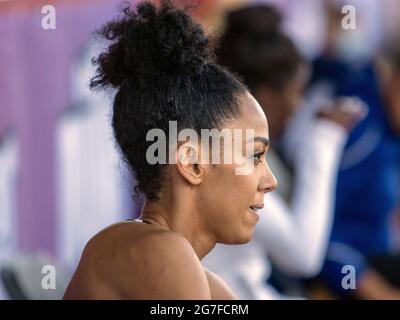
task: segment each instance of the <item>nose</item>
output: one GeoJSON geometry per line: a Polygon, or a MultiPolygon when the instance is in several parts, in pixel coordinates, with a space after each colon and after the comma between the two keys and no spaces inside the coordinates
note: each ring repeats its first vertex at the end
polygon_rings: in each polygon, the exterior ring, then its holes
{"type": "Polygon", "coordinates": [[[277,185],[277,180],[271,170],[267,163],[265,166],[265,169],[259,183],[259,188],[258,188],[260,192],[267,193],[272,191],[276,189],[277,185]]]}

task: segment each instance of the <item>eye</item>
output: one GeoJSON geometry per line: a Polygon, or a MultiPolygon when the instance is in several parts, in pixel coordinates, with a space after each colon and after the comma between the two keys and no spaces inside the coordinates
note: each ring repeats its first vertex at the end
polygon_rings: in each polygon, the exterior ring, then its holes
{"type": "Polygon", "coordinates": [[[258,164],[262,161],[261,158],[265,153],[265,151],[261,151],[263,152],[258,152],[253,155],[254,162],[257,164],[258,164]]]}

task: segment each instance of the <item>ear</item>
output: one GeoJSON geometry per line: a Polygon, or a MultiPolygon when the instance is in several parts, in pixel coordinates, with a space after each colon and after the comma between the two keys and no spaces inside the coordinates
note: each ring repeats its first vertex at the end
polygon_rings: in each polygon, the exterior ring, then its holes
{"type": "Polygon", "coordinates": [[[177,152],[177,169],[181,176],[188,182],[193,185],[199,185],[202,181],[204,177],[204,167],[200,163],[200,153],[199,146],[195,145],[190,142],[185,142],[178,147],[177,152]]]}

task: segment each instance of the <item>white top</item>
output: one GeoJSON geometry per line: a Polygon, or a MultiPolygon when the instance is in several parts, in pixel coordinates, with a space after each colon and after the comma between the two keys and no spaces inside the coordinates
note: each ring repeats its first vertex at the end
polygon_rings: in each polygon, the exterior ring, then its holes
{"type": "Polygon", "coordinates": [[[327,120],[313,119],[311,124],[304,126],[303,136],[296,150],[291,149],[296,172],[290,206],[275,192],[265,195],[265,207],[260,213],[260,219],[256,227],[253,239],[247,244],[235,246],[217,245],[211,253],[203,259],[204,266],[221,276],[241,299],[274,299],[281,298],[274,289],[265,283],[271,272],[270,261],[281,270],[294,275],[309,276],[316,274],[321,268],[329,237],[332,222],[334,193],[338,166],[346,136],[345,130],[337,124],[327,120]]]}

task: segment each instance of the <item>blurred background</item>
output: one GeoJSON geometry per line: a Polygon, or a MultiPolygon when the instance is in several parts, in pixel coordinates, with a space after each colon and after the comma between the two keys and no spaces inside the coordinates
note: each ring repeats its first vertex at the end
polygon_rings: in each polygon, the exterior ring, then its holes
{"type": "MultiPolygon", "coordinates": [[[[120,220],[138,217],[142,199],[132,199],[133,185],[129,172],[117,151],[109,122],[112,94],[92,93],[88,87],[92,71],[91,58],[102,50],[92,33],[116,14],[122,2],[117,0],[0,0],[0,266],[1,272],[0,299],[61,299],[67,282],[78,262],[83,248],[87,241],[102,228],[120,220]],[[54,265],[57,273],[55,290],[42,290],[43,265],[54,265]],[[55,10],[55,28],[46,30],[43,25],[50,4],[55,10]]],[[[353,215],[351,221],[334,220],[334,236],[359,253],[346,253],[351,265],[363,255],[398,252],[400,245],[400,3],[396,0],[258,0],[202,0],[198,1],[175,1],[184,4],[197,4],[191,13],[213,38],[224,30],[226,12],[240,7],[264,4],[273,5],[283,16],[282,30],[294,43],[310,67],[309,85],[305,90],[305,95],[317,81],[330,84],[329,90],[322,91],[329,98],[342,95],[357,96],[367,105],[368,115],[350,133],[338,175],[336,217],[353,215]],[[340,23],[346,14],[341,12],[344,5],[352,5],[356,11],[356,30],[344,30],[340,23]],[[327,52],[331,53],[329,61],[321,59],[327,52]]],[[[343,297],[329,281],[341,281],[328,275],[337,272],[337,264],[326,262],[319,276],[301,282],[301,287],[309,287],[311,291],[301,292],[308,298],[343,297]]],[[[293,282],[287,275],[278,275],[275,286],[287,293],[293,282]]],[[[400,261],[397,257],[399,270],[393,272],[394,278],[387,281],[400,288],[400,261]]]]}

